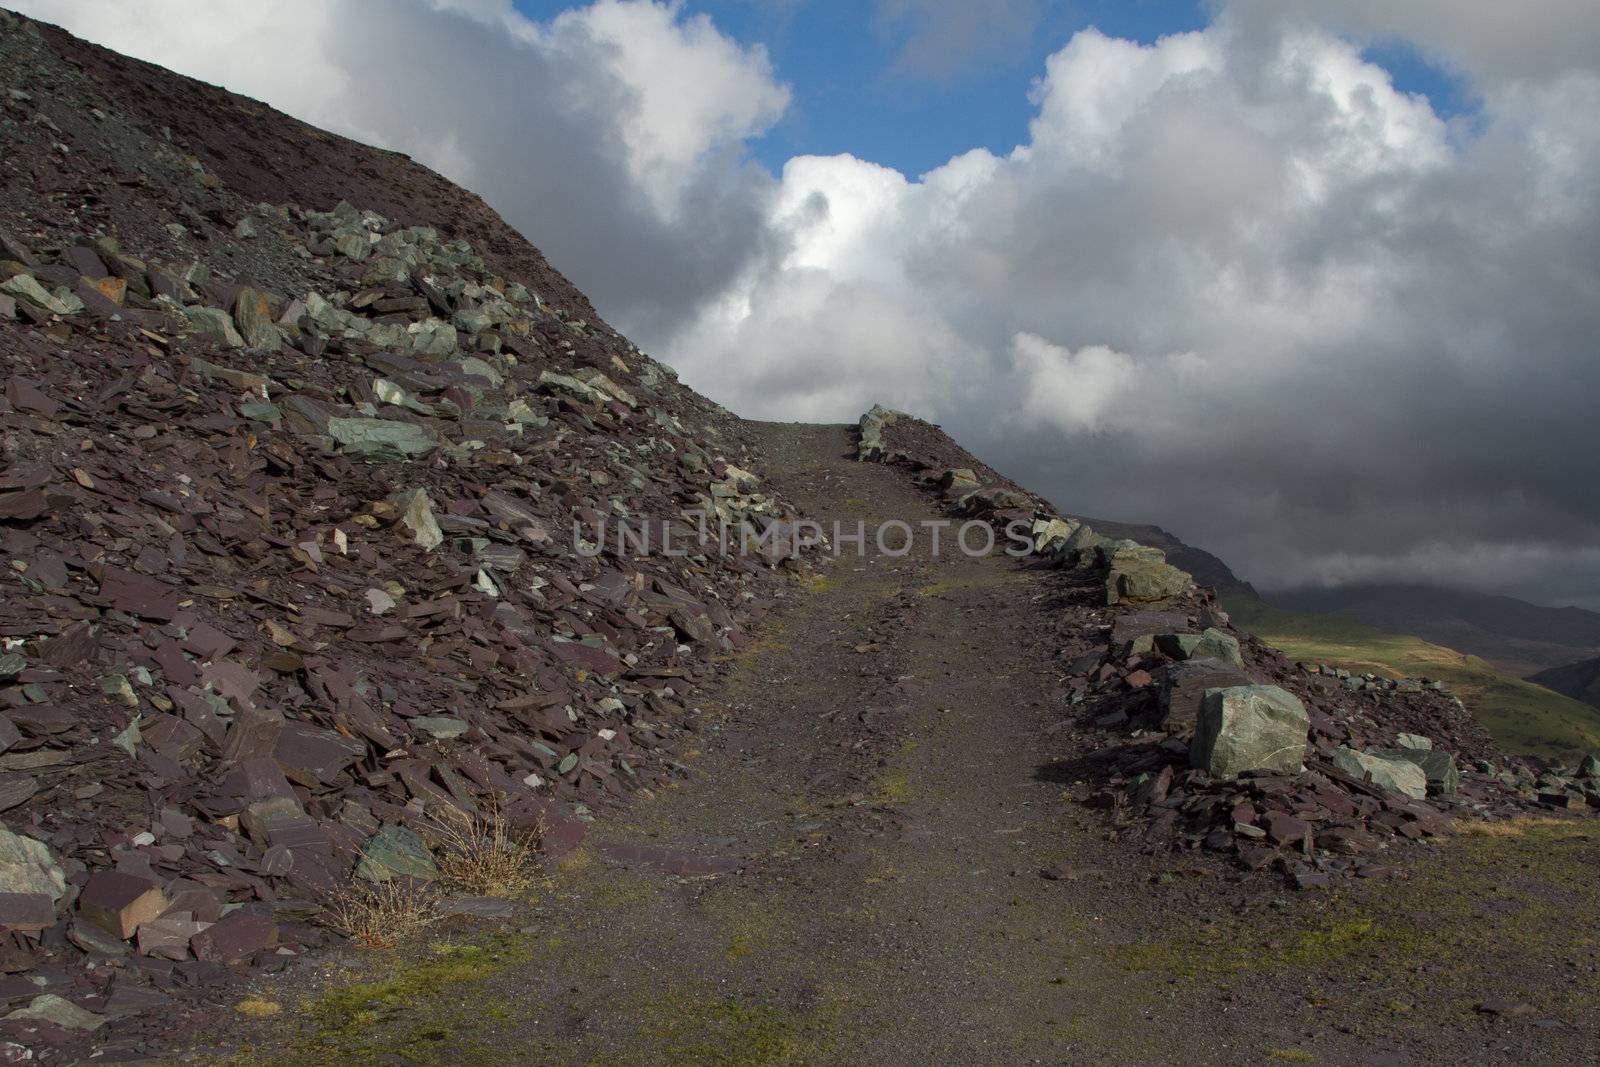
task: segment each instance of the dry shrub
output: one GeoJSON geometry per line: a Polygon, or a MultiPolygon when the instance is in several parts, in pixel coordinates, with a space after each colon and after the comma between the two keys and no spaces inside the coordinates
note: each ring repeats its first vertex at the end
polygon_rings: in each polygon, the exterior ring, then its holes
{"type": "Polygon", "coordinates": [[[441,919],[440,894],[432,885],[410,879],[394,878],[384,882],[346,886],[336,890],[325,904],[322,919],[323,923],[361,948],[386,949],[421,933],[441,919]]]}
{"type": "Polygon", "coordinates": [[[517,827],[507,818],[501,798],[490,796],[477,816],[454,808],[443,808],[432,813],[433,825],[431,834],[436,850],[436,858],[443,880],[453,888],[476,895],[518,900],[528,894],[539,881],[538,855],[544,828],[542,823],[528,828],[517,827]]]}

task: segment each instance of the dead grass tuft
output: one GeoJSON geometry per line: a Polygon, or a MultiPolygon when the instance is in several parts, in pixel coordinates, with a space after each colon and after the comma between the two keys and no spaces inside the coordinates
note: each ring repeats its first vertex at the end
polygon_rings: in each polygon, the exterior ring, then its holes
{"type": "Polygon", "coordinates": [[[453,808],[445,808],[433,813],[432,837],[437,851],[437,860],[443,880],[453,888],[477,895],[508,899],[524,898],[539,882],[541,875],[538,864],[539,850],[544,831],[543,822],[531,828],[516,827],[507,818],[500,798],[491,797],[483,804],[481,812],[475,815],[453,808]]]}
{"type": "Polygon", "coordinates": [[[388,949],[422,933],[441,919],[440,894],[432,884],[397,878],[378,883],[350,885],[335,891],[325,905],[322,917],[323,923],[361,948],[388,949]]]}
{"type": "Polygon", "coordinates": [[[1573,820],[1546,816],[1521,816],[1498,820],[1457,821],[1457,831],[1463,835],[1498,838],[1522,838],[1538,833],[1567,829],[1578,830],[1583,828],[1573,820]]]}

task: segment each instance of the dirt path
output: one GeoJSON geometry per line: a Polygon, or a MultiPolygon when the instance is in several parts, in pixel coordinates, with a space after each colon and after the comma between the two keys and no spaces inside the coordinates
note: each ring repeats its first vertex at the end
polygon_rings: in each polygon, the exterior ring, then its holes
{"type": "MultiPolygon", "coordinates": [[[[516,934],[500,939],[481,974],[471,969],[352,998],[324,997],[292,1048],[269,1036],[256,1062],[509,1063],[1348,1063],[1581,1062],[1595,1029],[1584,1008],[1595,992],[1594,844],[1582,838],[1537,844],[1552,865],[1511,909],[1478,907],[1526,857],[1497,852],[1476,867],[1482,886],[1427,861],[1403,889],[1362,885],[1325,897],[1299,897],[1167,854],[1148,856],[1066,795],[1075,743],[1059,705],[1051,649],[1029,636],[1041,611],[1065,610],[1059,581],[1004,557],[930,556],[925,537],[908,557],[847,556],[831,566],[702,704],[705,742],[687,782],[597,826],[516,934]],[[1588,907],[1577,941],[1549,940],[1538,919],[1588,907]],[[1490,1015],[1476,1006],[1491,997],[1537,1000],[1537,1013],[1490,1015]],[[1439,931],[1455,932],[1447,968],[1429,956],[1439,931]],[[1072,876],[1048,881],[1039,871],[1058,864],[1072,876]]],[[[901,471],[851,463],[845,428],[762,426],[763,451],[788,497],[823,520],[920,520],[933,512],[901,471]]]]}

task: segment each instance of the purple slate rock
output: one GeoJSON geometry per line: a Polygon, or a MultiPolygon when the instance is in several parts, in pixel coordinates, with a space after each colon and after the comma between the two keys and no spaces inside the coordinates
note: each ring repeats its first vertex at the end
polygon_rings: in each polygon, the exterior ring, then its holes
{"type": "Polygon", "coordinates": [[[276,945],[278,940],[277,923],[241,910],[231,913],[192,938],[191,947],[200,960],[232,964],[246,960],[260,950],[276,945]]]}
{"type": "Polygon", "coordinates": [[[213,924],[195,921],[186,913],[171,913],[164,917],[141,924],[137,933],[137,945],[139,954],[176,961],[184,961],[190,958],[190,940],[213,924]]]}
{"type": "Polygon", "coordinates": [[[56,922],[54,902],[48,894],[0,892],[0,927],[14,931],[35,933],[50,928],[56,922]]]}
{"type": "Polygon", "coordinates": [[[163,622],[171,621],[178,612],[178,590],[164,582],[118,567],[107,565],[102,572],[99,595],[111,602],[113,607],[128,614],[163,622]]]}
{"type": "Polygon", "coordinates": [[[279,732],[272,754],[287,777],[300,784],[312,789],[332,783],[343,770],[367,754],[366,744],[301,722],[287,722],[279,732]]]}
{"type": "Polygon", "coordinates": [[[140,924],[160,916],[169,907],[166,898],[153,879],[119,870],[99,870],[94,872],[78,898],[77,907],[83,918],[124,939],[131,937],[140,924]]]}

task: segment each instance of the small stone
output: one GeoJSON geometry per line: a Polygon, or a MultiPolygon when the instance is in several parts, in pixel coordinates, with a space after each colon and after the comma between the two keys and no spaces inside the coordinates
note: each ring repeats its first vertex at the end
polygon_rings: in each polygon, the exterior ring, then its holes
{"type": "Polygon", "coordinates": [[[401,495],[396,502],[401,509],[401,522],[412,531],[416,544],[425,550],[431,551],[443,543],[444,538],[432,511],[431,500],[425,489],[417,489],[401,495]]]}
{"type": "Polygon", "coordinates": [[[419,716],[410,720],[411,725],[437,739],[444,740],[454,739],[466,733],[469,728],[468,723],[458,718],[446,716],[419,716]]]}
{"type": "Polygon", "coordinates": [[[203,338],[229,348],[243,348],[245,343],[228,314],[220,309],[207,307],[196,306],[183,309],[191,329],[203,338]]]}
{"type": "Polygon", "coordinates": [[[97,1029],[107,1021],[106,1016],[87,1011],[58,995],[46,993],[36,997],[24,1008],[18,1009],[5,1016],[6,1019],[46,1021],[70,1030],[91,1031],[97,1029]]]}

